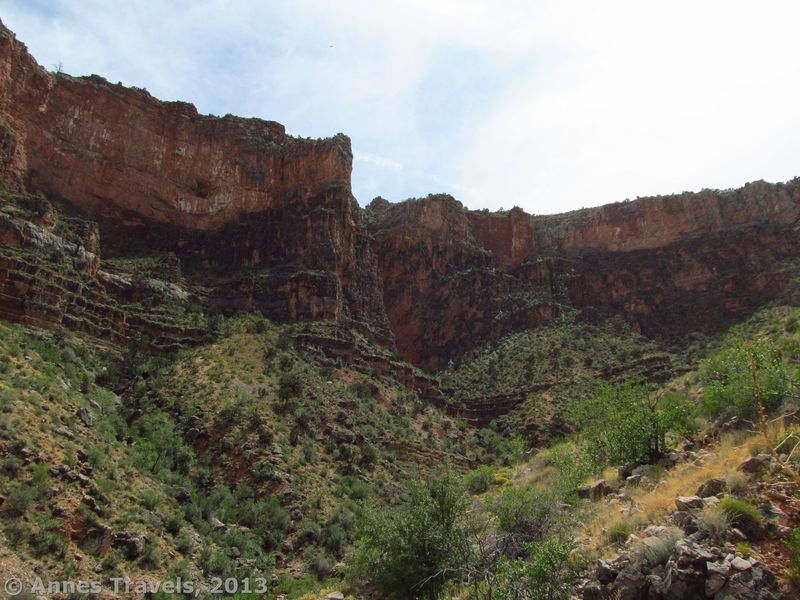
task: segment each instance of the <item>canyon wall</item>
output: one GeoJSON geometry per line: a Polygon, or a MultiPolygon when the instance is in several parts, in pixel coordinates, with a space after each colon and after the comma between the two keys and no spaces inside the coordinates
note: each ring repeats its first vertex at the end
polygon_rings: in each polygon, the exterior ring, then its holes
{"type": "Polygon", "coordinates": [[[254,119],[199,115],[190,103],[158,101],[143,90],[114,85],[97,76],[76,78],[43,70],[11,32],[0,25],[0,177],[7,188],[40,193],[84,218],[98,223],[104,257],[175,253],[191,274],[200,272],[203,285],[211,288],[204,298],[215,307],[226,310],[255,309],[279,319],[342,319],[362,326],[388,343],[392,342],[379,291],[375,259],[350,186],[352,155],[349,138],[341,134],[325,140],[306,140],[288,136],[281,124],[254,119]],[[209,281],[204,268],[219,274],[209,281]]]}
{"type": "Polygon", "coordinates": [[[452,357],[479,343],[568,314],[582,319],[623,318],[643,334],[677,342],[694,332],[714,331],[742,319],[767,302],[778,297],[796,277],[800,245],[797,223],[800,216],[800,179],[784,184],[753,183],[733,191],[709,191],[643,199],[550,216],[529,216],[518,208],[504,213],[471,212],[450,196],[440,195],[393,204],[377,198],[367,208],[367,217],[384,284],[384,300],[399,352],[417,364],[433,369],[442,367],[452,357]]]}
{"type": "Polygon", "coordinates": [[[125,339],[145,331],[167,348],[201,335],[186,325],[169,333],[169,313],[140,314],[141,282],[104,266],[105,258],[174,257],[183,275],[179,285],[147,284],[213,311],[258,310],[277,320],[335,320],[368,333],[419,366],[438,369],[459,353],[508,333],[565,317],[592,320],[621,317],[645,335],[678,341],[695,331],[714,331],[742,318],[797,284],[799,181],[774,185],[758,182],[733,191],[710,191],[644,199],[550,216],[530,216],[517,207],[501,214],[467,210],[451,196],[441,195],[395,204],[377,198],[362,212],[351,193],[352,152],[346,135],[311,141],[288,136],[280,124],[261,120],[200,115],[191,104],[159,101],[145,91],[112,84],[97,76],[77,77],[44,71],[11,32],[0,25],[0,238],[0,316],[56,325],[74,322],[89,330],[99,318],[105,337],[125,339]],[[25,212],[37,200],[58,207],[58,217],[48,218],[49,208],[25,212]],[[81,318],[82,307],[92,307],[98,318],[81,318]]]}

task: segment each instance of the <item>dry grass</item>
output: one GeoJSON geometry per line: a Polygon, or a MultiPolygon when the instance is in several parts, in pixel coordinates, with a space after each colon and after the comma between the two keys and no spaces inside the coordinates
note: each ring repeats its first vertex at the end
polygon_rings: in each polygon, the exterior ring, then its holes
{"type": "Polygon", "coordinates": [[[693,495],[701,484],[712,478],[725,478],[737,468],[750,454],[749,449],[760,435],[752,435],[744,431],[724,436],[708,456],[695,462],[682,464],[667,472],[665,477],[651,489],[634,489],[629,494],[633,502],[629,505],[609,502],[603,502],[593,506],[581,534],[586,550],[590,553],[602,553],[608,550],[606,532],[633,517],[638,517],[644,524],[657,522],[675,510],[675,497],[693,495]]]}

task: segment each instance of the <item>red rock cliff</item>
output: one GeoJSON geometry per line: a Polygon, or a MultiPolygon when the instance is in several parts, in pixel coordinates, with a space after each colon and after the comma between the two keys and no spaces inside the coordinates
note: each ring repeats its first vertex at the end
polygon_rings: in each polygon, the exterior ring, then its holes
{"type": "MultiPolygon", "coordinates": [[[[2,236],[18,244],[17,253],[8,242],[0,282],[8,314],[30,319],[32,303],[39,321],[53,323],[77,317],[87,298],[54,284],[43,290],[35,272],[47,270],[36,248],[48,247],[80,255],[81,289],[92,289],[99,307],[105,288],[128,294],[127,287],[103,274],[101,255],[145,256],[174,253],[196,298],[210,306],[230,310],[258,310],[280,319],[336,319],[362,326],[389,344],[394,333],[400,353],[417,364],[434,369],[476,344],[565,315],[589,319],[622,316],[647,335],[670,338],[727,325],[784,293],[797,274],[799,181],[775,185],[754,182],[739,190],[648,198],[552,216],[530,216],[517,208],[502,214],[468,211],[451,196],[436,196],[394,204],[376,199],[362,215],[350,191],[351,149],[346,136],[314,141],[288,137],[280,124],[253,119],[202,116],[190,104],[159,102],[146,92],[111,84],[96,76],[80,78],[44,72],[11,33],[0,25],[0,183],[5,188],[39,194],[99,225],[99,235],[53,239],[7,211],[2,236]]],[[[123,320],[123,309],[110,316],[104,329],[113,330],[123,320]]]]}
{"type": "Polygon", "coordinates": [[[567,314],[591,318],[620,315],[646,334],[675,339],[692,332],[717,329],[740,319],[783,292],[791,277],[796,277],[800,243],[796,224],[800,215],[800,179],[784,184],[753,183],[735,191],[712,191],[645,199],[550,216],[531,216],[516,208],[506,213],[472,212],[447,195],[391,204],[378,198],[366,209],[384,284],[384,300],[399,350],[412,361],[429,368],[442,367],[449,358],[478,343],[567,314]]]}
{"type": "Polygon", "coordinates": [[[230,309],[257,308],[276,318],[346,319],[363,324],[385,338],[389,335],[378,286],[376,264],[350,188],[352,156],[349,139],[342,134],[326,140],[305,140],[287,136],[281,124],[261,120],[199,115],[191,104],[157,101],[145,91],[113,85],[96,76],[80,78],[45,72],[7,29],[0,27],[0,166],[3,182],[59,201],[99,224],[104,255],[122,255],[175,252],[185,263],[217,268],[225,275],[216,281],[209,301],[230,309]]]}

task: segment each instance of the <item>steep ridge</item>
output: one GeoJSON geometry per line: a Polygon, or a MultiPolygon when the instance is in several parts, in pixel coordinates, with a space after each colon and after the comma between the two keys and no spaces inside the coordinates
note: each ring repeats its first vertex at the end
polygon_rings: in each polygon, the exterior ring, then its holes
{"type": "Polygon", "coordinates": [[[379,197],[365,210],[384,284],[384,300],[400,353],[416,364],[433,370],[445,366],[450,359],[474,345],[569,314],[592,320],[619,314],[646,335],[673,342],[696,331],[713,331],[741,319],[780,294],[797,268],[789,263],[800,255],[797,221],[800,216],[800,180],[782,184],[753,183],[735,191],[708,191],[645,199],[545,217],[528,215],[518,208],[495,214],[470,211],[449,195],[438,195],[391,204],[379,197]]]}

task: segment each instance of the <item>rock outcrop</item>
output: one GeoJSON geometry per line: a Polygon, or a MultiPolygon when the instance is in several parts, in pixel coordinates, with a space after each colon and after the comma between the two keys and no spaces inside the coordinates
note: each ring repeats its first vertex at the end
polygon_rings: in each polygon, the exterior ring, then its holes
{"type": "MultiPolygon", "coordinates": [[[[442,195],[392,204],[378,198],[363,212],[350,193],[352,157],[349,139],[342,134],[321,141],[289,137],[281,124],[261,120],[200,115],[191,104],[159,101],[143,90],[126,88],[97,76],[77,77],[44,71],[11,32],[0,25],[0,190],[32,198],[39,195],[90,229],[72,237],[53,232],[55,212],[31,215],[28,225],[9,212],[0,219],[0,240],[7,247],[0,270],[3,293],[0,313],[9,318],[65,324],[71,311],[57,307],[104,304],[101,291],[133,298],[154,291],[176,299],[184,294],[206,309],[225,311],[257,310],[279,320],[336,320],[367,333],[415,364],[432,371],[473,346],[565,316],[590,320],[621,317],[646,336],[677,341],[692,332],[718,329],[744,317],[797,283],[800,180],[774,185],[758,182],[737,190],[648,198],[552,216],[530,216],[518,208],[502,213],[468,211],[453,197],[442,195]],[[70,269],[93,282],[65,295],[54,289],[44,293],[33,254],[67,256],[70,269]],[[137,280],[104,268],[102,258],[168,256],[170,273],[137,280]],[[100,290],[91,301],[82,295],[88,288],[100,290]],[[11,251],[26,246],[27,258],[11,251]]],[[[131,331],[107,326],[125,338],[131,331]]],[[[475,414],[495,414],[481,405],[475,414]]]]}
{"type": "Polygon", "coordinates": [[[306,140],[288,136],[281,124],[261,120],[199,115],[191,104],[158,101],[145,91],[111,84],[97,76],[76,78],[43,70],[10,31],[0,26],[0,175],[7,188],[40,192],[98,225],[105,257],[174,253],[192,272],[196,267],[225,275],[214,279],[209,301],[224,310],[256,309],[278,319],[344,319],[362,325],[387,342],[391,341],[379,291],[375,260],[350,187],[352,156],[349,139],[341,134],[326,140],[306,140]]]}
{"type": "Polygon", "coordinates": [[[781,293],[797,271],[800,243],[796,222],[800,216],[800,179],[784,184],[751,183],[739,190],[650,198],[546,217],[529,216],[517,207],[506,213],[471,212],[450,196],[440,195],[393,204],[377,198],[367,208],[367,217],[384,284],[383,297],[399,351],[414,363],[431,369],[443,366],[449,358],[475,345],[514,331],[579,311],[582,318],[622,317],[644,334],[673,341],[695,331],[713,331],[743,318],[781,293]]]}

